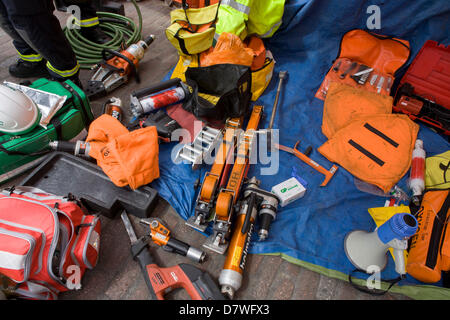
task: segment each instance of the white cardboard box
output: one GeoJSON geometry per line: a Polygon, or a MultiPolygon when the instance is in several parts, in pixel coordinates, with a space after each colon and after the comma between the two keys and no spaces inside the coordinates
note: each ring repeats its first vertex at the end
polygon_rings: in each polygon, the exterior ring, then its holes
{"type": "Polygon", "coordinates": [[[281,208],[300,198],[303,197],[306,191],[305,187],[295,178],[293,177],[275,186],[273,186],[271,192],[278,196],[281,202],[280,201],[281,208]]]}

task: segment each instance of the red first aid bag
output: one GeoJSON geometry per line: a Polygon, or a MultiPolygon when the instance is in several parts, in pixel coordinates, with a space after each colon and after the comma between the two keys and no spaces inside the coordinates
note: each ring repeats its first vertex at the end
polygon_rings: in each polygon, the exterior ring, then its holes
{"type": "Polygon", "coordinates": [[[64,197],[54,195],[32,187],[18,187],[0,191],[0,273],[12,280],[16,285],[11,289],[17,297],[26,299],[47,300],[55,300],[60,292],[81,288],[80,281],[86,269],[91,269],[96,265],[99,252],[101,225],[98,215],[89,215],[80,203],[71,195],[64,197]]]}

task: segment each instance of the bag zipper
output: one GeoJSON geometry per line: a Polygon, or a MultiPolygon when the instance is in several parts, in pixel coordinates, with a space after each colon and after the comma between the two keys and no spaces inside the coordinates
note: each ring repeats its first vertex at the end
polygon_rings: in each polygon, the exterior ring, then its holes
{"type": "MultiPolygon", "coordinates": [[[[0,223],[14,227],[16,227],[28,230],[35,231],[41,234],[42,240],[41,248],[40,248],[38,260],[39,260],[38,264],[38,268],[34,274],[36,274],[40,272],[42,267],[42,260],[44,248],[45,248],[46,238],[45,234],[43,230],[28,226],[0,219],[0,223]]],[[[0,199],[1,200],[6,198],[4,198],[0,199]]]]}
{"type": "Polygon", "coordinates": [[[26,254],[26,256],[24,266],[24,279],[21,281],[15,281],[18,283],[22,283],[28,280],[30,271],[30,261],[32,258],[33,253],[36,245],[35,239],[31,236],[25,233],[21,233],[5,229],[0,227],[0,234],[4,234],[13,237],[21,239],[27,241],[30,245],[30,247],[26,254]]]}
{"type": "Polygon", "coordinates": [[[54,223],[54,232],[53,239],[51,243],[47,260],[47,271],[51,278],[59,284],[65,286],[61,278],[55,276],[51,268],[52,264],[52,260],[57,244],[60,235],[59,232],[59,221],[57,215],[57,210],[45,204],[40,202],[22,198],[14,197],[5,197],[28,202],[39,205],[44,207],[50,211],[52,215],[54,223]]]}

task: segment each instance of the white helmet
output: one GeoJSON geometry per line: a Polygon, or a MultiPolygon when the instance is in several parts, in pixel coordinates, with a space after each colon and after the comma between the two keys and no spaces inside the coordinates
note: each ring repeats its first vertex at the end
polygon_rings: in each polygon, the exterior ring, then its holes
{"type": "Polygon", "coordinates": [[[34,128],[40,121],[40,112],[36,104],[25,94],[19,90],[15,90],[5,85],[0,84],[0,132],[8,134],[23,134],[28,132],[34,128]]]}

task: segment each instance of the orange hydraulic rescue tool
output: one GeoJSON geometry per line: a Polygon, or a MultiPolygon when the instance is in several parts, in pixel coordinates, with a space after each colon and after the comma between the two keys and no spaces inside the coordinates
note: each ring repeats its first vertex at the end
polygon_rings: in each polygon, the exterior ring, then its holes
{"type": "Polygon", "coordinates": [[[321,173],[326,177],[320,186],[326,186],[330,180],[334,175],[338,168],[335,164],[328,170],[327,170],[306,155],[302,153],[297,149],[297,144],[298,146],[299,142],[298,140],[297,142],[294,147],[294,148],[287,147],[282,145],[275,144],[275,147],[279,149],[280,150],[293,154],[300,159],[313,168],[317,171],[321,173]]]}
{"type": "Polygon", "coordinates": [[[233,157],[237,138],[237,131],[242,127],[242,120],[239,118],[229,118],[226,122],[224,132],[223,141],[219,148],[210,172],[206,173],[199,193],[196,201],[195,214],[186,221],[186,225],[198,230],[204,232],[211,217],[218,191],[220,188],[225,186],[228,171],[232,157],[233,157]]]}
{"type": "Polygon", "coordinates": [[[259,123],[262,116],[263,110],[263,106],[254,106],[246,130],[243,134],[238,143],[238,148],[235,162],[229,177],[226,187],[220,189],[216,200],[215,213],[213,228],[213,233],[206,241],[203,245],[204,247],[221,254],[224,254],[228,247],[228,238],[230,234],[233,213],[235,209],[235,205],[238,199],[241,187],[248,170],[250,163],[249,164],[250,149],[257,138],[256,136],[259,123]]]}

